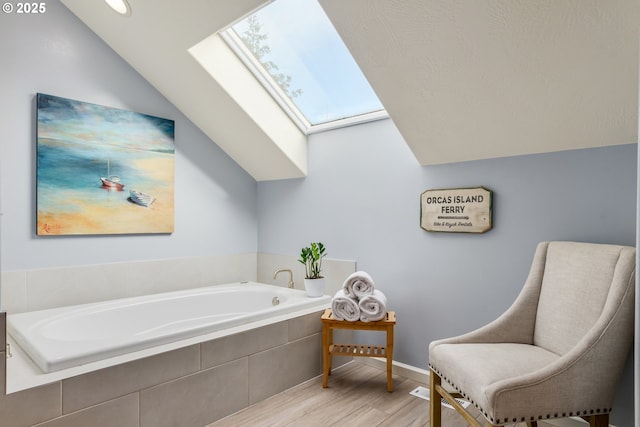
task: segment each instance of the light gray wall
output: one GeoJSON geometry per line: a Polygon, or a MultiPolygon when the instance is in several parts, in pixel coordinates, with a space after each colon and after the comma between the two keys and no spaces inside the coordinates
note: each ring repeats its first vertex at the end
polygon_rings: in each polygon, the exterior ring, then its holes
{"type": "MultiPolygon", "coordinates": [[[[258,183],[259,251],[267,253],[295,254],[306,242],[318,240],[325,242],[330,257],[357,260],[357,269],[369,272],[380,290],[388,296],[389,308],[397,312],[395,360],[427,369],[427,346],[431,340],[454,335],[476,328],[495,318],[511,304],[522,287],[529,270],[536,244],[544,240],[570,240],[635,245],[636,199],[636,144],[425,167],[418,166],[390,119],[311,136],[309,144],[309,174],[306,179],[258,183]],[[420,195],[426,189],[480,186],[494,190],[494,229],[482,235],[429,233],[419,227],[420,195]]],[[[613,416],[620,426],[631,425],[633,411],[632,394],[620,395],[613,416]]],[[[623,388],[632,392],[632,366],[629,360],[623,388]]]]}
{"type": "MultiPolygon", "coordinates": [[[[513,301],[525,279],[537,241],[548,239],[566,239],[634,245],[635,241],[636,145],[499,159],[429,167],[419,167],[390,120],[313,135],[309,144],[309,176],[304,179],[261,183],[257,184],[144,80],[58,2],[48,2],[46,15],[0,15],[0,96],[0,198],[1,202],[0,265],[3,271],[163,258],[255,252],[294,255],[311,240],[324,240],[332,258],[357,259],[359,268],[370,272],[398,315],[395,360],[423,368],[427,367],[427,344],[434,339],[467,331],[493,319],[513,301]],[[174,235],[95,237],[35,237],[35,121],[34,96],[37,91],[169,118],[176,121],[176,226],[174,235]],[[430,234],[419,228],[419,194],[426,189],[470,186],[483,185],[494,191],[494,229],[484,235],[430,234]]],[[[618,398],[612,419],[620,426],[632,425],[632,392],[618,398]]],[[[632,389],[630,363],[622,388],[632,389]]]]}
{"type": "Polygon", "coordinates": [[[257,246],[256,182],[187,119],[171,104],[58,1],[49,1],[44,15],[0,14],[0,53],[2,60],[0,71],[0,121],[2,132],[0,143],[0,191],[2,202],[2,220],[0,233],[1,263],[2,270],[15,270],[193,256],[256,253],[257,246]],[[45,93],[158,116],[175,120],[175,232],[171,235],[152,235],[61,237],[35,237],[35,96],[37,92],[45,93]]]}

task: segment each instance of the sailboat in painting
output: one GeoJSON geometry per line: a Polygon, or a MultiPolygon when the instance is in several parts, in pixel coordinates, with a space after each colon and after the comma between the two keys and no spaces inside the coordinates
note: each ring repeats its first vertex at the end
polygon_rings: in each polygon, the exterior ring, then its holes
{"type": "Polygon", "coordinates": [[[134,203],[146,207],[150,206],[155,200],[155,197],[132,189],[130,192],[130,196],[129,200],[134,203]]]}
{"type": "Polygon", "coordinates": [[[102,186],[110,189],[114,189],[118,191],[122,191],[125,186],[121,181],[120,177],[116,175],[110,175],[110,162],[108,159],[107,164],[107,177],[101,177],[102,186]]]}

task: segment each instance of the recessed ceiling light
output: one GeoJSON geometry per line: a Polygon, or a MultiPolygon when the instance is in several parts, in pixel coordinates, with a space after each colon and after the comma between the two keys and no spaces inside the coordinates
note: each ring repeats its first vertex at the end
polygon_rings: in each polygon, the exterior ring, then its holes
{"type": "Polygon", "coordinates": [[[105,1],[113,10],[122,15],[126,15],[127,16],[131,15],[131,10],[130,6],[127,1],[128,0],[105,0],[105,1]]]}

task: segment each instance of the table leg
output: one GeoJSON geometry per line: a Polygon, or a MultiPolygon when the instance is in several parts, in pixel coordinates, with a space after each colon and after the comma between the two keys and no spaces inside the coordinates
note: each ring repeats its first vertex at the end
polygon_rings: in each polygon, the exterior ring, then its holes
{"type": "Polygon", "coordinates": [[[330,356],[329,351],[330,339],[329,341],[330,328],[327,323],[323,323],[322,332],[322,337],[323,359],[323,388],[328,388],[328,377],[331,366],[330,356]]]}
{"type": "Polygon", "coordinates": [[[327,328],[329,329],[328,334],[328,346],[327,350],[328,358],[328,375],[331,375],[332,371],[333,357],[333,353],[331,350],[334,344],[334,328],[330,326],[327,328]]]}
{"type": "Polygon", "coordinates": [[[386,351],[385,349],[387,361],[386,365],[387,375],[387,386],[388,392],[393,392],[392,365],[393,357],[394,335],[394,330],[393,325],[387,327],[387,334],[386,351]]]}

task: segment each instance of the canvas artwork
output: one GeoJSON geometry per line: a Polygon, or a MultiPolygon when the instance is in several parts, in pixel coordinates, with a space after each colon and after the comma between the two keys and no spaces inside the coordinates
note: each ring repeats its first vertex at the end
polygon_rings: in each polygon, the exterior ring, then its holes
{"type": "Polygon", "coordinates": [[[58,235],[172,233],[174,229],[174,121],[125,110],[103,106],[45,94],[37,94],[37,235],[58,235]]]}

